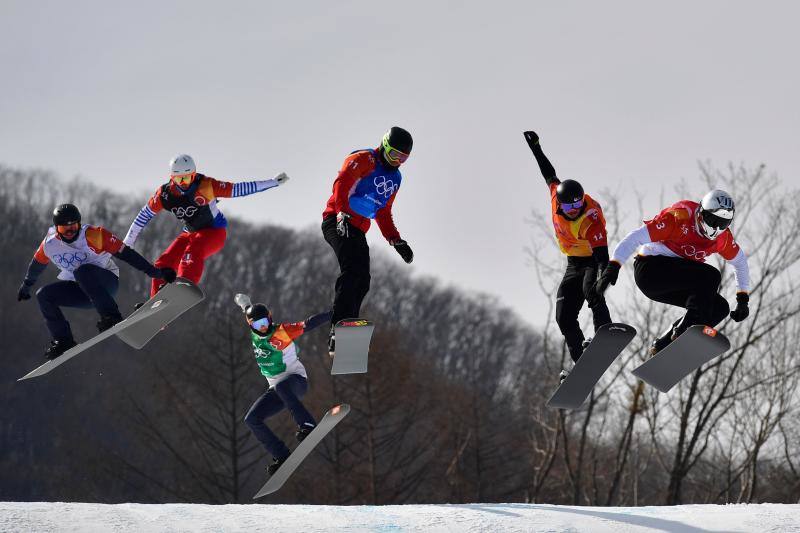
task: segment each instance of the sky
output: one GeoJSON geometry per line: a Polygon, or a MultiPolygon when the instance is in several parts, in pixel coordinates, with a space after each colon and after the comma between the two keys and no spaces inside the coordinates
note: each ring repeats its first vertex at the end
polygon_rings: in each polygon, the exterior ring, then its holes
{"type": "MultiPolygon", "coordinates": [[[[350,150],[376,146],[390,125],[409,129],[416,140],[393,211],[398,228],[415,252],[413,271],[467,289],[495,294],[534,325],[546,320],[547,308],[524,252],[533,231],[526,221],[533,209],[548,210],[548,193],[521,133],[534,128],[560,177],[578,179],[587,191],[612,190],[624,208],[634,210],[634,190],[646,194],[645,208],[658,212],[658,197],[683,180],[698,180],[698,160],[723,168],[730,162],[756,166],[763,163],[786,182],[797,184],[796,169],[800,168],[800,72],[797,61],[799,4],[791,2],[679,1],[664,3],[628,1],[506,2],[407,1],[390,4],[361,1],[255,2],[29,2],[4,0],[0,6],[0,164],[51,169],[65,177],[79,176],[144,201],[164,181],[172,155],[191,153],[203,174],[234,181],[268,178],[284,170],[292,179],[285,187],[222,204],[225,215],[300,228],[317,228],[337,170],[350,150]]],[[[395,256],[375,228],[368,237],[372,248],[395,256]]],[[[557,266],[565,263],[550,241],[539,251],[557,266]]]]}

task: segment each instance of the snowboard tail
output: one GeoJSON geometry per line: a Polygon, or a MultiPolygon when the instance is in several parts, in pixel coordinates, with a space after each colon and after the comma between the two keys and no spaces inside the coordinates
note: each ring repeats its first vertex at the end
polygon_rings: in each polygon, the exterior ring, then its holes
{"type": "Polygon", "coordinates": [[[368,368],[368,357],[369,347],[374,328],[373,322],[365,319],[354,318],[341,320],[335,326],[335,353],[331,371],[332,375],[360,373],[366,373],[368,368]]]}
{"type": "Polygon", "coordinates": [[[621,323],[610,323],[600,327],[589,345],[578,360],[570,373],[553,394],[547,403],[548,407],[564,409],[577,409],[583,404],[594,387],[608,368],[636,335],[636,330],[632,326],[621,323]]]}
{"type": "Polygon", "coordinates": [[[712,327],[700,325],[695,325],[690,327],[675,340],[633,371],[638,378],[662,392],[667,392],[685,377],[699,368],[704,364],[730,349],[730,342],[727,338],[712,327]]]}
{"type": "Polygon", "coordinates": [[[350,411],[350,406],[346,404],[341,404],[330,409],[324,416],[320,422],[297,447],[280,467],[269,479],[263,487],[254,495],[253,500],[278,491],[282,487],[291,475],[303,461],[323,439],[350,411]]]}
{"type": "Polygon", "coordinates": [[[204,299],[205,295],[199,287],[189,280],[184,278],[178,278],[175,282],[164,286],[161,290],[146,303],[144,307],[155,301],[165,300],[167,304],[166,308],[161,310],[157,315],[150,316],[118,332],[117,337],[130,346],[137,349],[141,349],[151,340],[166,326],[204,299]]]}

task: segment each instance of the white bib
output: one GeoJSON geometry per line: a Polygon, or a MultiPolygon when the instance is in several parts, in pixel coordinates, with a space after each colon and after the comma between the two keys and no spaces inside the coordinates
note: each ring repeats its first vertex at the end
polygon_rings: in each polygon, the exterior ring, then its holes
{"type": "Polygon", "coordinates": [[[56,230],[54,226],[49,229],[43,245],[43,250],[48,259],[61,271],[57,277],[62,280],[74,281],[74,270],[86,264],[92,264],[111,271],[119,277],[119,269],[111,258],[111,254],[107,252],[95,253],[89,246],[86,239],[86,230],[90,225],[82,225],[78,238],[73,243],[67,243],[58,238],[56,230]]]}

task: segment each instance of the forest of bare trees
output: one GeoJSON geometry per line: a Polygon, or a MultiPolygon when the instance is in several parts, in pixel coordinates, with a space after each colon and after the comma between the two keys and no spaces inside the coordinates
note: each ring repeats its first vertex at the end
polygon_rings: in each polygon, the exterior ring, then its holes
{"type": "MultiPolygon", "coordinates": [[[[354,409],[270,502],[336,504],[511,502],[622,505],[723,502],[796,502],[800,497],[800,423],[797,407],[798,365],[793,343],[800,332],[800,302],[795,281],[800,259],[800,218],[773,214],[791,212],[800,199],[800,192],[780,187],[765,170],[732,167],[721,173],[704,165],[699,179],[684,190],[664,194],[670,204],[681,193],[695,197],[709,183],[728,189],[737,200],[736,236],[750,257],[753,284],[750,319],[720,325],[733,347],[664,395],[639,383],[629,371],[644,358],[651,338],[677,317],[677,311],[650,302],[637,293],[626,267],[610,297],[613,317],[637,327],[639,335],[605,376],[583,408],[572,413],[545,408],[566,354],[555,323],[530,325],[492,297],[451,287],[434,278],[410,275],[394,258],[373,250],[373,284],[363,312],[377,323],[368,375],[331,376],[324,332],[316,331],[299,339],[300,355],[309,372],[310,391],[303,402],[318,416],[337,402],[349,402],[354,409]],[[745,194],[756,189],[775,193],[745,194]]],[[[142,203],[79,180],[64,181],[47,172],[0,167],[0,200],[2,204],[0,318],[2,416],[0,422],[0,496],[1,500],[246,503],[265,479],[266,456],[241,419],[266,386],[253,359],[246,326],[232,296],[243,291],[268,304],[279,322],[301,320],[328,307],[337,266],[318,230],[299,231],[272,225],[252,225],[232,217],[225,251],[208,262],[202,285],[207,298],[138,352],[113,338],[44,377],[19,383],[15,380],[41,362],[47,334],[35,303],[16,301],[16,292],[32,254],[46,231],[53,205],[71,200],[81,208],[84,220],[123,235],[142,203]]],[[[551,241],[548,218],[542,212],[534,215],[530,281],[541,289],[542,306],[550,305],[564,265],[551,241]]],[[[156,218],[136,247],[152,260],[179,230],[174,218],[156,218]]],[[[119,300],[125,313],[147,293],[148,279],[122,263],[119,300]]],[[[606,209],[612,244],[650,213],[619,215],[610,193],[595,195],[606,209]]],[[[67,311],[79,340],[94,333],[91,312],[67,311]]],[[[269,422],[287,440],[293,435],[291,417],[279,415],[269,422]]],[[[732,299],[731,272],[720,263],[724,276],[723,295],[732,299]]],[[[51,267],[37,287],[55,277],[51,267]]]]}

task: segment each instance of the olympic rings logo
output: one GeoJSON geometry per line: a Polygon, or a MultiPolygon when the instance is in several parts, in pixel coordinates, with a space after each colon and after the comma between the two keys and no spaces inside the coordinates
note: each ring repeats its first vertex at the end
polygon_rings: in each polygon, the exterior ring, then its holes
{"type": "Polygon", "coordinates": [[[393,181],[386,179],[386,177],[381,175],[374,178],[374,184],[376,188],[376,192],[386,198],[395,192],[398,186],[393,183],[393,181]]]}
{"type": "Polygon", "coordinates": [[[65,252],[67,253],[53,255],[52,259],[60,268],[68,270],[75,270],[88,260],[88,254],[85,252],[65,252]]]}
{"type": "Polygon", "coordinates": [[[181,207],[173,208],[172,207],[171,212],[179,219],[190,218],[196,214],[198,207],[190,206],[186,208],[181,207]]]}
{"type": "Polygon", "coordinates": [[[703,262],[708,255],[708,254],[705,250],[698,250],[692,245],[682,245],[681,249],[685,256],[694,258],[703,262]]]}

